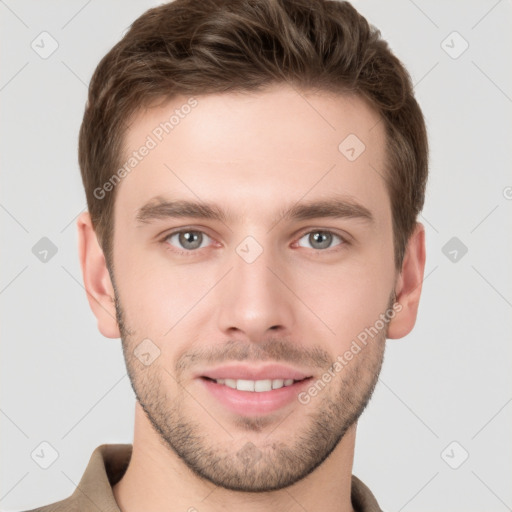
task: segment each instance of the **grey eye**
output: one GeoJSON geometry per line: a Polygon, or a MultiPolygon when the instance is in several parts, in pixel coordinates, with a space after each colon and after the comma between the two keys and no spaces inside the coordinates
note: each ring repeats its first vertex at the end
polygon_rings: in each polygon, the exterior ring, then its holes
{"type": "Polygon", "coordinates": [[[210,238],[201,231],[193,230],[184,230],[182,231],[176,232],[170,235],[166,238],[171,244],[180,249],[193,250],[206,246],[202,244],[210,238]],[[177,237],[178,245],[172,243],[171,240],[177,237]]]}
{"type": "Polygon", "coordinates": [[[325,249],[330,247],[334,239],[342,241],[341,237],[333,233],[328,231],[316,230],[317,231],[312,231],[304,235],[299,241],[299,245],[304,246],[300,244],[300,240],[307,239],[307,242],[311,245],[308,247],[315,249],[325,249]]]}

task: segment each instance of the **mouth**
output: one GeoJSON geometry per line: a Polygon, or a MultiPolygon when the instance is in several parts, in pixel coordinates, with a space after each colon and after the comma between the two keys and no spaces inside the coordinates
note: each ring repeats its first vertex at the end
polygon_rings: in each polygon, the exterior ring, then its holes
{"type": "Polygon", "coordinates": [[[254,380],[248,379],[214,378],[202,376],[197,379],[207,394],[207,398],[212,399],[225,410],[238,416],[257,417],[284,410],[299,405],[298,395],[309,384],[313,377],[307,377],[299,379],[262,379],[254,380]]]}
{"type": "Polygon", "coordinates": [[[311,377],[307,377],[300,379],[290,379],[292,378],[254,380],[244,379],[232,379],[224,378],[215,379],[204,376],[201,378],[215,383],[224,386],[241,391],[260,393],[265,392],[270,392],[270,391],[292,386],[296,383],[311,379],[311,377]]]}

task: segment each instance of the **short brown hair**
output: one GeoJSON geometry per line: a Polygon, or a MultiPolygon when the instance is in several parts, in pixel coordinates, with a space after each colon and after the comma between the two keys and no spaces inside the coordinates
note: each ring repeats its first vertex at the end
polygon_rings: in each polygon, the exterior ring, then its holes
{"type": "Polygon", "coordinates": [[[348,2],[320,0],[176,0],[148,10],[134,22],[126,34],[99,63],[90,82],[88,99],[79,136],[79,162],[92,222],[108,266],[112,269],[113,209],[117,187],[100,199],[96,193],[109,179],[121,163],[124,136],[129,118],[140,109],[159,99],[170,99],[174,96],[259,90],[271,84],[288,83],[301,88],[355,94],[367,100],[380,115],[385,128],[387,143],[387,164],[384,174],[392,208],[395,266],[400,270],[408,240],[414,229],[417,216],[423,207],[428,170],[428,143],[423,115],[414,95],[410,76],[398,58],[394,56],[378,30],[372,26],[348,2]]]}

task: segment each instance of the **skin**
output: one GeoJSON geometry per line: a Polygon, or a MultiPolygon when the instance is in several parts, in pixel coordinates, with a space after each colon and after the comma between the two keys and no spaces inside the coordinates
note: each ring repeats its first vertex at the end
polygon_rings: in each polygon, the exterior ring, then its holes
{"type": "MultiPolygon", "coordinates": [[[[377,113],[360,98],[302,91],[280,85],[252,94],[231,93],[197,96],[198,105],[118,184],[114,215],[114,267],[111,279],[87,211],[77,220],[80,258],[88,299],[103,336],[122,339],[127,369],[137,398],[132,459],[124,477],[112,489],[122,511],[147,510],[173,512],[194,507],[202,512],[243,509],[247,511],[352,510],[350,491],[357,419],[368,401],[379,374],[387,338],[401,338],[410,332],[416,320],[425,263],[424,227],[419,223],[411,236],[400,272],[394,267],[391,206],[383,178],[385,166],[385,135],[377,113]],[[238,415],[227,410],[194,378],[199,368],[239,360],[254,366],[276,361],[302,369],[316,380],[351,346],[351,342],[393,304],[393,293],[402,310],[306,405],[296,401],[268,415],[238,415]],[[214,202],[234,215],[228,222],[191,218],[164,218],[138,226],[135,221],[136,211],[154,197],[214,202]],[[279,212],[286,207],[335,195],[355,200],[373,213],[373,224],[358,218],[317,218],[304,221],[279,219],[279,212]],[[367,148],[355,161],[349,161],[337,148],[346,135],[355,133],[367,148]],[[200,249],[191,249],[179,235],[169,238],[170,230],[184,227],[205,233],[200,249]],[[144,365],[134,355],[135,348],[148,337],[161,353],[150,365],[144,365]],[[235,251],[248,235],[256,239],[263,252],[250,264],[235,251]],[[326,248],[313,240],[314,229],[335,234],[326,248]]],[[[126,156],[143,144],[149,133],[189,99],[177,96],[171,101],[136,114],[125,137],[126,156]]]]}

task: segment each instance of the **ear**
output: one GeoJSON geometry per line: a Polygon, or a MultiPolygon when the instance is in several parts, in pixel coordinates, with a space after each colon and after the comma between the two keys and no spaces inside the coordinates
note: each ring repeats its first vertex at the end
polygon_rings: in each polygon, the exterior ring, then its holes
{"type": "Polygon", "coordinates": [[[89,304],[93,313],[97,319],[98,329],[106,338],[120,338],[120,331],[117,323],[114,298],[114,291],[103,252],[98,242],[91,220],[89,212],[82,212],[77,220],[78,240],[78,250],[84,284],[89,304]]]}
{"type": "Polygon", "coordinates": [[[395,286],[396,300],[401,306],[401,310],[395,315],[388,325],[387,338],[395,339],[404,337],[412,330],[415,325],[419,303],[422,287],[426,255],[425,252],[425,233],[424,226],[420,223],[416,223],[416,226],[408,242],[405,253],[401,271],[399,275],[395,286]]]}

